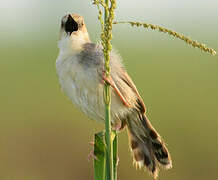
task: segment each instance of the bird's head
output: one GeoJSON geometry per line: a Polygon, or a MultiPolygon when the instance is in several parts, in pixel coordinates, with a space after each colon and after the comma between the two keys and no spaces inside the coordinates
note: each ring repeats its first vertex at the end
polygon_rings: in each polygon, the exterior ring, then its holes
{"type": "Polygon", "coordinates": [[[59,48],[62,50],[66,51],[71,51],[76,52],[81,50],[84,44],[90,42],[89,36],[83,17],[77,14],[68,14],[63,17],[61,21],[61,26],[59,44],[59,48]]]}

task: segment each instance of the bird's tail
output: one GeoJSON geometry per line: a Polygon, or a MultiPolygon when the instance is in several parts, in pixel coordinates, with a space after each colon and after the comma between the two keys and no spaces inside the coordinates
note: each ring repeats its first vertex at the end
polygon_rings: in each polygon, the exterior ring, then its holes
{"type": "Polygon", "coordinates": [[[130,146],[133,155],[134,163],[138,168],[146,167],[148,170],[153,176],[156,179],[158,175],[158,167],[161,166],[165,168],[166,169],[168,169],[172,167],[172,163],[169,152],[168,151],[163,141],[159,135],[153,127],[148,119],[145,114],[142,114],[138,112],[134,112],[131,116],[128,117],[127,122],[129,138],[130,146]]]}

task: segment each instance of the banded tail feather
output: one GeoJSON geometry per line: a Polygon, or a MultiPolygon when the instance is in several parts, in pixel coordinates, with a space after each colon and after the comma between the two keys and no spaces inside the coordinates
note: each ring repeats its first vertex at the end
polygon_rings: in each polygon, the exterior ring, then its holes
{"type": "Polygon", "coordinates": [[[172,163],[169,152],[168,151],[163,141],[160,136],[152,126],[145,114],[141,114],[140,112],[135,111],[132,115],[127,118],[128,133],[129,137],[130,146],[133,156],[133,162],[136,166],[138,168],[146,167],[153,177],[156,179],[158,175],[159,166],[166,168],[164,169],[169,169],[172,167],[172,163]]]}

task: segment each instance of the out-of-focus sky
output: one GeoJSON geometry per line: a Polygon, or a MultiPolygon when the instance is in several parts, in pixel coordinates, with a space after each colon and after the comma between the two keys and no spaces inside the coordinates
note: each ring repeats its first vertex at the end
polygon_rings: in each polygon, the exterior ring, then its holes
{"type": "MultiPolygon", "coordinates": [[[[75,12],[84,16],[91,38],[94,42],[99,41],[100,26],[97,17],[97,8],[88,0],[0,0],[0,163],[0,180],[64,180],[93,179],[93,170],[92,163],[87,161],[86,157],[91,149],[87,143],[92,140],[94,133],[104,129],[103,125],[90,120],[77,109],[72,104],[61,91],[59,86],[55,68],[55,60],[58,53],[57,44],[61,18],[68,13],[75,12]]],[[[115,25],[113,36],[113,45],[121,54],[128,71],[136,85],[147,107],[149,119],[167,143],[173,159],[173,169],[168,171],[161,170],[160,179],[164,180],[217,179],[218,145],[218,110],[218,56],[214,57],[197,49],[192,48],[181,41],[164,34],[141,28],[136,29],[126,25],[115,25]]],[[[175,30],[218,50],[218,0],[145,0],[117,0],[116,20],[133,20],[156,24],[175,30]]],[[[120,160],[118,168],[118,179],[137,180],[151,179],[146,172],[137,170],[133,167],[129,149],[127,133],[123,131],[119,136],[119,154],[120,160]]]]}
{"type": "MultiPolygon", "coordinates": [[[[13,37],[17,35],[23,36],[26,32],[29,36],[33,35],[29,33],[37,33],[34,35],[38,37],[38,33],[45,31],[57,31],[57,23],[59,23],[61,17],[65,14],[71,12],[76,12],[83,15],[87,21],[87,24],[93,28],[96,27],[96,7],[91,5],[91,1],[87,0],[79,1],[70,0],[66,1],[50,0],[45,1],[41,0],[1,0],[0,5],[1,34],[9,35],[13,37]]],[[[210,31],[210,28],[217,27],[218,7],[218,1],[212,0],[182,0],[182,1],[166,0],[145,1],[137,0],[133,1],[129,0],[117,1],[116,17],[121,20],[125,19],[132,20],[137,20],[151,22],[166,25],[173,28],[178,27],[179,30],[197,29],[203,28],[202,31],[210,31]]]]}

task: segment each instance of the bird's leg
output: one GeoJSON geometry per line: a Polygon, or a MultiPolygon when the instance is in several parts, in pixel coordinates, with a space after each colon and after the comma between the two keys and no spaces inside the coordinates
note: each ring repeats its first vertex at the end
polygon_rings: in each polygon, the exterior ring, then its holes
{"type": "Polygon", "coordinates": [[[130,107],[130,104],[128,102],[123,96],[119,90],[111,77],[112,76],[107,77],[105,74],[105,71],[103,71],[102,75],[102,79],[112,87],[116,93],[118,95],[125,106],[130,107]]]}

